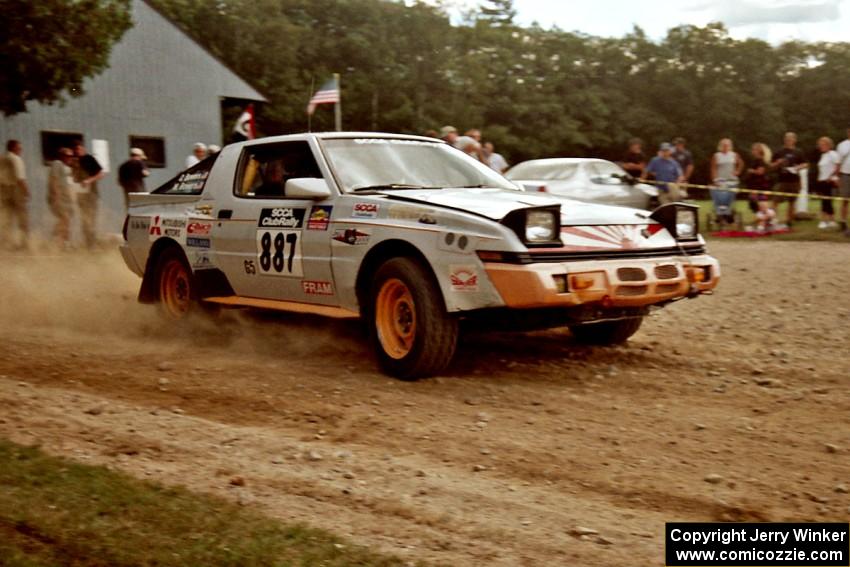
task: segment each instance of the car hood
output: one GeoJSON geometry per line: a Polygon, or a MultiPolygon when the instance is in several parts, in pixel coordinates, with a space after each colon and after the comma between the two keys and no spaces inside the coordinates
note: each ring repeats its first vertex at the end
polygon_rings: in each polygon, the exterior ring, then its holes
{"type": "Polygon", "coordinates": [[[464,189],[412,190],[386,192],[380,193],[393,200],[414,202],[470,212],[494,220],[500,220],[513,210],[525,208],[561,205],[561,225],[566,226],[610,224],[645,224],[649,223],[648,212],[630,208],[611,206],[584,202],[548,195],[539,195],[526,192],[495,189],[464,189]]]}
{"type": "Polygon", "coordinates": [[[415,202],[469,212],[495,220],[500,220],[513,210],[532,207],[554,206],[559,204],[559,200],[546,196],[540,196],[520,191],[514,191],[498,189],[477,189],[463,188],[455,189],[412,190],[385,192],[381,193],[393,200],[415,202]]]}

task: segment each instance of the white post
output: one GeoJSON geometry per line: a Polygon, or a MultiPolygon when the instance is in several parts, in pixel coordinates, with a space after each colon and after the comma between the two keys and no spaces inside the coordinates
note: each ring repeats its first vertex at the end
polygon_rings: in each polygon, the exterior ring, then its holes
{"type": "Polygon", "coordinates": [[[341,94],[340,75],[335,72],[334,77],[338,94],[338,101],[335,105],[335,123],[336,131],[342,131],[342,121],[341,98],[341,94]]]}
{"type": "Polygon", "coordinates": [[[794,204],[794,208],[795,216],[801,213],[806,216],[809,212],[809,205],[808,168],[799,170],[798,174],[800,179],[800,192],[794,204]]]}

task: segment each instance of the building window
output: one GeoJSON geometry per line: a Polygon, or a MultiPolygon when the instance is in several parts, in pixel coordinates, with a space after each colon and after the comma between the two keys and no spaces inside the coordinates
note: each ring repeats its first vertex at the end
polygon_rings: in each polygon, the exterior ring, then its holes
{"type": "Polygon", "coordinates": [[[151,136],[136,136],[130,135],[129,140],[130,148],[140,148],[145,154],[147,158],[146,163],[147,167],[152,168],[165,168],[166,164],[165,143],[164,138],[151,136]]]}
{"type": "Polygon", "coordinates": [[[41,142],[42,158],[46,164],[58,158],[58,150],[62,148],[72,149],[77,142],[81,142],[84,138],[81,133],[71,132],[47,131],[41,131],[41,142]]]}

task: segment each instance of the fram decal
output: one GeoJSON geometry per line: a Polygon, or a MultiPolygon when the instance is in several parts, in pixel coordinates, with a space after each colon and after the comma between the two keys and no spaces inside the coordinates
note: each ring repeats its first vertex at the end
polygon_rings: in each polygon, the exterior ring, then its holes
{"type": "Polygon", "coordinates": [[[377,218],[380,208],[380,204],[361,202],[355,204],[353,208],[352,216],[356,218],[377,218]]]}
{"type": "Polygon", "coordinates": [[[258,222],[259,227],[273,228],[302,229],[305,213],[305,209],[301,208],[280,207],[274,208],[263,208],[258,222]]]}
{"type": "Polygon", "coordinates": [[[348,229],[339,229],[334,231],[332,238],[336,241],[351,245],[364,245],[369,243],[370,234],[351,228],[348,229]]]}
{"type": "Polygon", "coordinates": [[[210,235],[212,227],[212,223],[208,222],[201,222],[193,221],[188,224],[187,229],[187,234],[192,235],[202,236],[206,236],[210,235]]]}
{"type": "Polygon", "coordinates": [[[189,247],[210,248],[210,239],[208,238],[191,237],[187,237],[186,241],[186,245],[189,247]]]}
{"type": "Polygon", "coordinates": [[[307,223],[307,230],[317,230],[326,231],[329,226],[333,206],[316,205],[312,207],[307,223]]]}
{"type": "Polygon", "coordinates": [[[302,289],[305,294],[310,295],[317,295],[330,296],[334,295],[333,285],[331,282],[323,281],[314,281],[306,280],[302,282],[302,289]]]}
{"type": "Polygon", "coordinates": [[[477,268],[471,265],[452,265],[450,268],[450,282],[453,291],[464,292],[475,292],[479,291],[477,268]]]}

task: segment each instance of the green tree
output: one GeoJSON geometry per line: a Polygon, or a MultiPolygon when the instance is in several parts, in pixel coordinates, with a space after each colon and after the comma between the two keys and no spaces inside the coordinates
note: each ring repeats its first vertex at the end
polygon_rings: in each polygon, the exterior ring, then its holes
{"type": "Polygon", "coordinates": [[[35,2],[27,0],[1,0],[0,5],[3,21],[0,27],[0,58],[3,62],[3,71],[0,75],[0,113],[10,115],[25,111],[27,101],[34,101],[50,104],[63,101],[66,95],[77,97],[83,95],[83,80],[104,70],[108,64],[111,47],[131,25],[130,0],[42,0],[35,2]]]}

